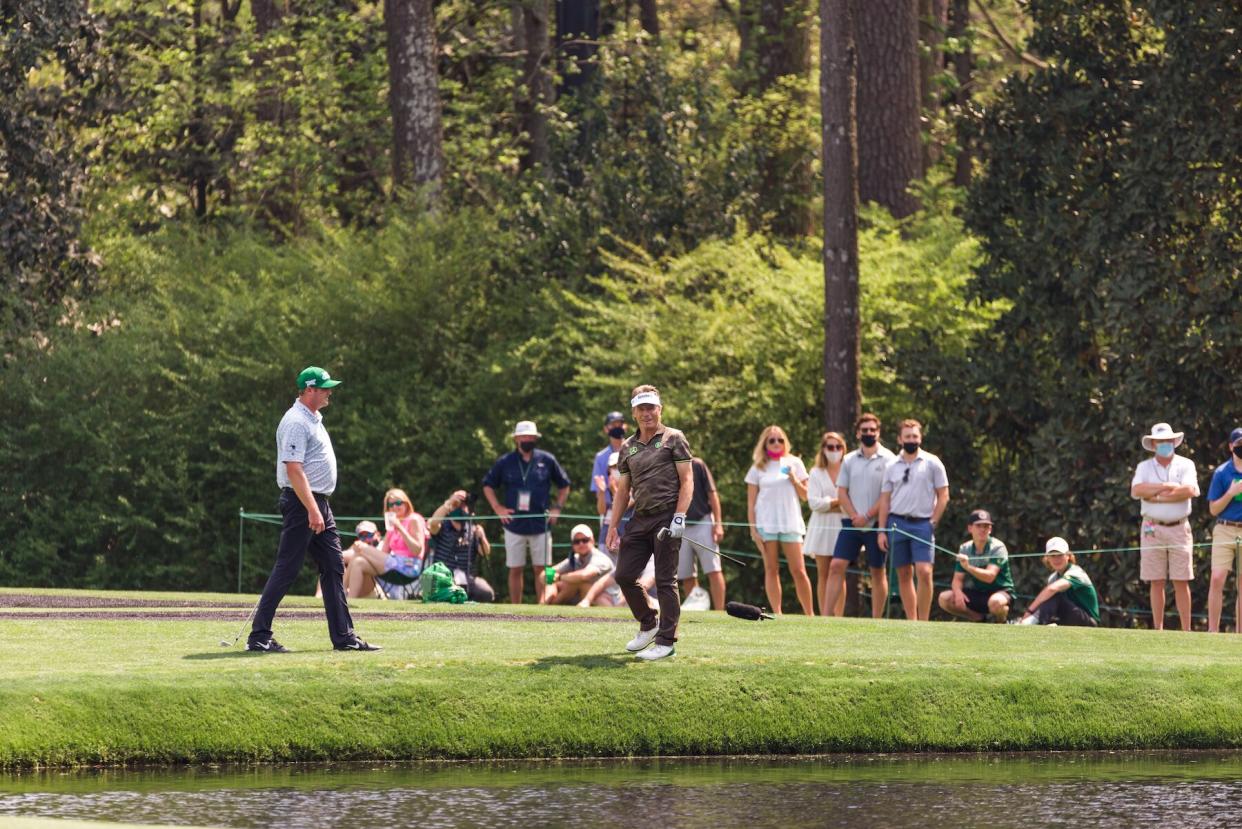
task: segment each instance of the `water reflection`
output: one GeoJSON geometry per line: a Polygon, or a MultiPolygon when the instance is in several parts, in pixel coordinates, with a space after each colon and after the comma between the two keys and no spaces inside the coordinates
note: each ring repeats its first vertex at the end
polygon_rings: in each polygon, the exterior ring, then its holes
{"type": "Polygon", "coordinates": [[[403,827],[467,829],[473,827],[598,826],[617,822],[710,829],[744,824],[751,827],[872,826],[901,827],[929,826],[1053,827],[1082,825],[1208,827],[1235,825],[1242,810],[1242,757],[1235,753],[1062,754],[985,756],[885,756],[790,759],[721,758],[717,759],[272,767],[37,773],[0,778],[0,814],[224,827],[403,827]]]}

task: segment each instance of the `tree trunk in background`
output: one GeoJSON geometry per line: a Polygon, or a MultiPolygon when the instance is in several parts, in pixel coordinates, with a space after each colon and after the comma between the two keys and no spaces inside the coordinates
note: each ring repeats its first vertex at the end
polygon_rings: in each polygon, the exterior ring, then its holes
{"type": "MultiPolygon", "coordinates": [[[[950,26],[950,36],[956,39],[962,48],[953,58],[954,72],[957,84],[954,100],[956,116],[960,119],[968,107],[972,93],[973,53],[970,47],[968,32],[970,21],[970,0],[952,0],[952,10],[950,26]]],[[[960,187],[967,187],[971,182],[973,163],[973,152],[969,135],[959,127],[957,131],[958,154],[955,160],[954,184],[960,187]]]]}
{"type": "Polygon", "coordinates": [[[907,185],[921,175],[920,107],[917,0],[855,0],[855,34],[857,49],[857,89],[858,185],[861,202],[874,201],[885,207],[899,219],[918,210],[918,201],[906,191],[907,185]]]}
{"type": "Polygon", "coordinates": [[[856,59],[851,0],[820,0],[821,34],[821,70],[820,91],[822,115],[824,262],[824,426],[848,435],[859,412],[860,398],[859,354],[860,344],[858,240],[858,162],[856,122],[856,59]]]}
{"type": "Polygon", "coordinates": [[[655,40],[659,40],[660,29],[657,0],[639,0],[640,8],[640,24],[643,30],[655,40]]]}
{"type": "Polygon", "coordinates": [[[595,68],[594,58],[598,50],[601,17],[599,0],[556,0],[556,41],[561,70],[561,94],[574,91],[588,83],[594,74],[595,68]]]}
{"type": "MultiPolygon", "coordinates": [[[[819,0],[820,34],[820,98],[822,115],[824,304],[823,399],[825,428],[853,435],[852,425],[860,410],[861,393],[859,364],[860,336],[857,208],[856,55],[853,30],[852,0],[819,0]]],[[[858,575],[847,574],[845,612],[848,616],[863,614],[858,575]]]]}
{"type": "Polygon", "coordinates": [[[438,67],[433,0],[385,0],[384,8],[390,85],[389,102],[393,123],[393,187],[415,187],[425,191],[430,202],[434,202],[438,196],[444,169],[440,100],[438,90],[438,67]]]}
{"type": "MultiPolygon", "coordinates": [[[[255,116],[259,121],[272,125],[273,130],[279,130],[289,116],[278,69],[271,65],[288,56],[290,50],[287,46],[279,49],[260,47],[255,50],[253,70],[257,90],[255,116]]],[[[296,232],[300,222],[296,203],[297,183],[283,176],[279,186],[271,188],[260,199],[259,207],[273,225],[287,232],[296,232]]],[[[251,0],[250,7],[259,41],[280,27],[283,18],[289,10],[286,0],[251,0]]]]}
{"type": "MultiPolygon", "coordinates": [[[[941,96],[935,81],[937,75],[944,71],[945,63],[943,48],[948,22],[948,0],[919,0],[920,74],[920,90],[922,114],[919,127],[924,134],[929,133],[930,119],[929,114],[934,113],[941,105],[941,96]]],[[[923,141],[923,173],[940,158],[940,146],[930,141],[923,141]]]]}
{"type": "Polygon", "coordinates": [[[548,10],[548,0],[522,0],[520,4],[520,36],[524,51],[522,66],[523,85],[525,93],[519,102],[518,109],[523,130],[527,138],[527,144],[520,163],[523,170],[547,166],[549,159],[549,142],[546,116],[543,109],[553,101],[553,93],[548,66],[550,47],[548,10]]]}

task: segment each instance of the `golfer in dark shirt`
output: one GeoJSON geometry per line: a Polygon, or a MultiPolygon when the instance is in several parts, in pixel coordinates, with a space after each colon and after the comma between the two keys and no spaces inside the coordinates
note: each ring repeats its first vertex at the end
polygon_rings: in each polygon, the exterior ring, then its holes
{"type": "Polygon", "coordinates": [[[693,495],[692,456],[684,434],[661,423],[662,404],[655,386],[645,385],[634,388],[631,406],[639,431],[622,444],[618,466],[620,479],[614,500],[606,543],[610,550],[619,551],[616,580],[641,628],[637,636],[626,645],[627,651],[638,652],[639,659],[654,660],[673,655],[680,613],[680,602],[676,576],[681,538],[685,530],[687,510],[693,495]],[[638,580],[648,560],[654,555],[659,613],[651,607],[638,580]],[[622,540],[616,531],[632,495],[635,510],[622,540]],[[664,539],[659,531],[667,529],[664,539]]]}

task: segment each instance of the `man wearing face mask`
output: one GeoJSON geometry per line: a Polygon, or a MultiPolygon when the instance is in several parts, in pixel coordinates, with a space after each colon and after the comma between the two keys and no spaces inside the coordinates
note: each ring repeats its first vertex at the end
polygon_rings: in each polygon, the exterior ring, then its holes
{"type": "Polygon", "coordinates": [[[500,457],[483,480],[483,494],[503,525],[511,604],[521,603],[524,586],[524,568],[528,555],[534,569],[536,602],[544,604],[545,585],[542,569],[551,563],[551,546],[548,526],[555,524],[569,494],[570,480],[556,458],[551,453],[535,448],[540,436],[533,421],[521,421],[516,424],[512,437],[517,449],[500,457]],[[549,507],[552,483],[558,487],[556,502],[549,507]],[[506,503],[500,504],[496,490],[503,487],[506,503]]]}
{"type": "Polygon", "coordinates": [[[878,416],[869,412],[861,415],[856,422],[856,436],[861,446],[845,456],[837,481],[837,496],[843,516],[841,527],[832,556],[824,603],[830,613],[835,613],[839,596],[844,587],[847,568],[856,561],[864,548],[871,579],[871,601],[873,618],[883,617],[889,589],[886,567],[886,553],[877,544],[878,533],[865,531],[872,527],[878,512],[878,505],[884,471],[896,456],[880,443],[881,422],[878,416]]]}
{"type": "Polygon", "coordinates": [[[594,458],[590,490],[596,495],[597,512],[600,517],[600,539],[607,538],[608,519],[612,501],[611,490],[609,483],[609,459],[612,454],[619,451],[626,436],[626,418],[619,410],[606,414],[603,431],[610,441],[594,458]]]}
{"type": "MultiPolygon", "coordinates": [[[[1242,575],[1242,428],[1234,428],[1228,437],[1232,456],[1217,468],[1212,477],[1208,492],[1209,510],[1216,519],[1212,535],[1211,578],[1208,597],[1208,632],[1218,632],[1223,601],[1224,585],[1236,565],[1242,575]]],[[[1236,601],[1235,618],[1238,622],[1237,630],[1242,633],[1242,589],[1236,601]]]]}
{"type": "Polygon", "coordinates": [[[1131,497],[1141,500],[1140,580],[1149,582],[1153,629],[1163,630],[1165,606],[1165,580],[1173,580],[1175,601],[1182,630],[1189,631],[1191,622],[1191,594],[1189,582],[1193,577],[1193,538],[1188,519],[1191,511],[1191,499],[1200,495],[1195,466],[1191,459],[1174,454],[1185,438],[1183,432],[1174,432],[1168,423],[1157,423],[1151,433],[1141,438],[1141,446],[1154,455],[1136,466],[1131,488],[1131,497]]]}
{"type": "Polygon", "coordinates": [[[907,619],[914,621],[928,621],[933,596],[934,532],[949,501],[949,488],[945,467],[938,457],[921,449],[921,425],[917,420],[907,419],[900,424],[901,454],[885,471],[878,508],[878,526],[890,531],[880,533],[878,543],[882,550],[891,549],[902,603],[907,619]]]}

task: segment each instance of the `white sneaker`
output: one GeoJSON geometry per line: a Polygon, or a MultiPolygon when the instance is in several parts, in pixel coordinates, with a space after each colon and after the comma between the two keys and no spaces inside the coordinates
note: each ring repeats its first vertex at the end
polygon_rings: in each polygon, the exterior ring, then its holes
{"type": "Polygon", "coordinates": [[[637,659],[652,661],[673,656],[675,653],[674,647],[670,645],[665,645],[657,644],[636,655],[637,659]]]}
{"type": "Polygon", "coordinates": [[[696,585],[686,597],[681,606],[683,611],[703,611],[710,610],[711,606],[711,600],[709,592],[700,586],[696,585]]]}
{"type": "Polygon", "coordinates": [[[658,626],[645,631],[641,630],[625,647],[628,652],[638,652],[649,646],[654,640],[658,631],[658,626]]]}

